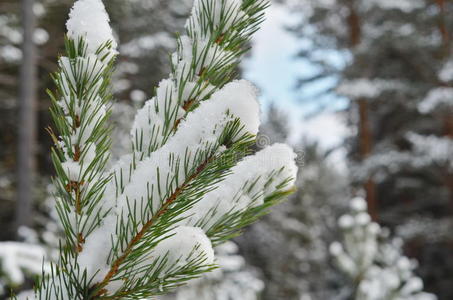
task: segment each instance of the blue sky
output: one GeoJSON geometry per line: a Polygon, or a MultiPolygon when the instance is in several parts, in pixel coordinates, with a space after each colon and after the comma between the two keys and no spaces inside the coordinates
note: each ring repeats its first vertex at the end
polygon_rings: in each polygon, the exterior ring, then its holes
{"type": "Polygon", "coordinates": [[[305,61],[294,59],[301,42],[285,30],[284,26],[297,21],[297,15],[291,14],[281,5],[274,4],[267,11],[266,20],[263,24],[262,28],[254,37],[251,57],[244,62],[245,77],[255,83],[261,90],[261,101],[265,110],[272,101],[290,115],[290,122],[293,129],[292,140],[296,141],[303,135],[310,139],[318,140],[325,148],[333,147],[341,143],[347,132],[343,122],[338,115],[332,112],[338,107],[344,107],[345,103],[342,99],[332,99],[331,109],[313,118],[307,119],[303,117],[317,105],[315,101],[303,102],[299,99],[305,98],[313,92],[306,88],[303,93],[295,90],[297,79],[303,75],[308,75],[315,71],[314,67],[305,61]]]}
{"type": "Polygon", "coordinates": [[[256,33],[253,41],[252,56],[244,62],[245,76],[259,85],[262,92],[262,100],[264,105],[268,106],[271,101],[282,107],[292,106],[299,112],[303,112],[300,103],[294,103],[297,98],[297,93],[294,89],[297,79],[303,71],[312,67],[307,64],[295,58],[299,42],[290,34],[284,29],[284,25],[296,21],[294,16],[289,15],[283,6],[278,5],[274,5],[267,10],[266,20],[263,24],[261,30],[256,33]]]}

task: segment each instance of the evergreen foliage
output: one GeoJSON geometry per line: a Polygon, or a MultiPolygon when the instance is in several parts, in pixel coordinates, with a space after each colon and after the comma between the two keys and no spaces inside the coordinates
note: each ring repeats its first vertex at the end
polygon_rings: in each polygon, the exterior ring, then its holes
{"type": "Polygon", "coordinates": [[[55,178],[57,211],[66,237],[60,247],[60,258],[49,273],[45,273],[36,290],[36,299],[140,299],[163,294],[216,267],[212,248],[237,235],[243,227],[249,225],[292,192],[297,171],[294,153],[286,145],[276,144],[250,156],[249,149],[254,142],[259,124],[259,107],[254,86],[244,81],[231,81],[240,56],[246,51],[244,47],[261,22],[268,2],[260,0],[229,1],[197,0],[186,26],[187,35],[178,36],[178,50],[171,56],[172,74],[160,83],[153,98],[138,112],[131,133],[132,152],[123,156],[108,170],[110,139],[111,91],[110,82],[117,46],[108,23],[108,17],[101,0],[79,0],[74,4],[67,26],[66,52],[59,60],[59,70],[53,76],[58,91],[49,93],[52,100],[51,111],[56,130],[47,128],[56,146],[52,149],[52,158],[57,174],[55,178]]]}
{"type": "Polygon", "coordinates": [[[257,278],[256,271],[248,267],[243,257],[238,254],[238,248],[236,244],[230,241],[221,245],[215,249],[217,258],[219,262],[219,268],[192,282],[186,286],[180,288],[175,295],[167,295],[158,299],[165,300],[175,299],[178,300],[199,300],[226,299],[258,300],[264,287],[263,282],[257,278]]]}
{"type": "Polygon", "coordinates": [[[453,10],[452,1],[359,1],[351,0],[317,1],[308,0],[296,4],[304,15],[303,20],[294,30],[299,37],[310,40],[300,52],[301,56],[316,63],[318,72],[309,78],[301,78],[301,84],[306,85],[313,81],[330,78],[333,84],[325,91],[329,96],[321,99],[341,96],[351,101],[347,111],[349,124],[355,134],[346,143],[349,152],[351,180],[354,187],[363,187],[367,189],[367,200],[371,217],[393,228],[403,227],[408,250],[416,256],[420,262],[420,271],[428,290],[435,292],[439,297],[451,298],[452,294],[445,278],[451,278],[453,265],[449,263],[434,267],[439,258],[446,262],[451,262],[451,238],[444,234],[442,239],[432,240],[424,224],[437,224],[438,231],[450,231],[452,195],[451,166],[451,122],[452,118],[451,101],[451,60],[452,18],[448,17],[453,10]],[[407,231],[409,225],[418,226],[407,231]],[[330,55],[336,59],[323,59],[330,55]]]}
{"type": "MultiPolygon", "coordinates": [[[[265,286],[260,299],[344,299],[337,297],[344,288],[342,278],[345,276],[329,264],[329,244],[337,238],[336,231],[336,211],[340,210],[348,198],[347,183],[343,175],[328,158],[328,152],[315,143],[302,139],[295,147],[298,151],[298,162],[303,165],[298,174],[296,183],[298,190],[289,200],[277,207],[261,221],[251,226],[237,241],[242,253],[248,262],[262,271],[262,275],[265,286]]],[[[273,105],[267,113],[266,121],[260,126],[259,145],[264,147],[266,143],[285,142],[290,132],[287,124],[288,116],[273,105]]]]}
{"type": "Polygon", "coordinates": [[[338,220],[338,224],[343,234],[343,244],[335,242],[330,245],[330,251],[338,267],[349,276],[354,287],[351,297],[357,300],[401,300],[405,299],[430,300],[437,299],[434,295],[422,292],[423,288],[423,281],[413,273],[418,263],[408,258],[402,254],[402,239],[388,240],[388,230],[380,227],[377,223],[373,222],[367,212],[367,205],[365,200],[361,198],[353,198],[350,203],[350,212],[344,215],[338,220]]]}

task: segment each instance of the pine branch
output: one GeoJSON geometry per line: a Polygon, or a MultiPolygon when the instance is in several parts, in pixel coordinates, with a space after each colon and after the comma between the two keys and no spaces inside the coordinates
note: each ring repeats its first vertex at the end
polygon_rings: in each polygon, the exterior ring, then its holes
{"type": "Polygon", "coordinates": [[[169,137],[175,132],[180,122],[191,111],[196,108],[198,103],[206,99],[232,79],[240,58],[247,51],[244,47],[263,19],[263,11],[268,5],[267,1],[257,0],[244,2],[241,8],[233,2],[224,0],[218,1],[196,0],[195,6],[186,26],[187,35],[178,38],[178,50],[171,55],[172,63],[172,72],[168,80],[162,81],[156,91],[156,96],[147,102],[135,121],[132,131],[132,138],[134,145],[134,149],[140,153],[139,160],[149,155],[167,142],[169,137]],[[145,132],[151,135],[146,137],[145,132]]]}
{"type": "Polygon", "coordinates": [[[262,21],[267,2],[259,0],[231,1],[197,0],[186,27],[187,35],[178,38],[178,50],[171,56],[173,70],[170,78],[160,83],[155,96],[138,112],[132,132],[133,152],[121,158],[108,173],[105,169],[110,142],[108,121],[109,81],[115,51],[107,16],[100,0],[77,0],[68,23],[67,57],[60,58],[60,71],[53,76],[59,90],[57,95],[50,93],[53,104],[51,111],[60,137],[49,130],[56,145],[52,155],[56,171],[57,207],[67,240],[60,248],[60,260],[37,287],[37,299],[141,299],[165,293],[215,268],[212,245],[224,242],[264,214],[292,190],[297,170],[294,152],[285,145],[274,145],[252,156],[248,156],[258,130],[260,112],[255,88],[246,81],[230,81],[241,55],[247,50],[242,48],[262,21]],[[92,14],[99,18],[96,30],[84,20],[92,14]]]}
{"type": "Polygon", "coordinates": [[[107,274],[104,278],[97,286],[96,290],[99,290],[92,299],[95,299],[108,291],[102,289],[109,283],[113,276],[117,273],[120,266],[132,252],[134,247],[137,243],[141,241],[147,231],[149,231],[156,221],[169,210],[170,205],[172,205],[185,188],[204,170],[213,158],[213,156],[204,162],[197,168],[196,172],[186,179],[184,183],[173,192],[169,198],[165,200],[162,206],[152,217],[132,239],[127,246],[126,249],[120,257],[114,261],[111,268],[107,274]]]}

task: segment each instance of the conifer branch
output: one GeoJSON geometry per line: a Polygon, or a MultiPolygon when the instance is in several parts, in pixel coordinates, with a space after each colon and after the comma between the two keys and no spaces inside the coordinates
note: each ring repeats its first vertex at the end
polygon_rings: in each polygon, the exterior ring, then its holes
{"type": "Polygon", "coordinates": [[[267,2],[262,0],[196,0],[192,14],[186,26],[187,35],[178,37],[178,50],[171,56],[173,73],[160,83],[155,96],[137,114],[132,132],[133,151],[120,159],[110,171],[104,170],[109,156],[110,135],[107,123],[109,115],[109,80],[116,49],[102,0],[77,0],[68,22],[67,57],[60,58],[60,70],[53,76],[59,93],[49,93],[53,103],[51,112],[60,136],[48,129],[56,145],[52,155],[57,174],[55,182],[58,192],[57,208],[67,240],[61,248],[59,262],[52,267],[52,272],[44,276],[37,289],[37,299],[141,299],[169,292],[176,287],[216,267],[212,245],[224,242],[261,216],[292,191],[297,170],[294,152],[285,145],[274,145],[250,157],[249,150],[258,131],[260,112],[255,88],[246,81],[230,81],[246,43],[262,21],[267,2]],[[87,26],[89,16],[94,17],[97,27],[87,26]]]}
{"type": "Polygon", "coordinates": [[[131,253],[134,247],[143,237],[148,230],[153,226],[157,219],[167,212],[171,204],[175,202],[177,198],[182,192],[206,167],[212,159],[211,157],[204,162],[199,166],[194,174],[187,178],[185,182],[173,192],[169,198],[165,200],[161,208],[154,214],[150,220],[146,222],[142,228],[130,241],[122,255],[113,262],[111,268],[107,274],[104,278],[97,286],[96,290],[100,289],[93,299],[107,292],[107,291],[102,289],[108,285],[113,276],[118,272],[119,267],[124,261],[131,253]]]}

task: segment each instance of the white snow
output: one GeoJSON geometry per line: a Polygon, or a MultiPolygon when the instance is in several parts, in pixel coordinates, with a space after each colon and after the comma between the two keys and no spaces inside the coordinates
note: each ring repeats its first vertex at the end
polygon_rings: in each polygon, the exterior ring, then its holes
{"type": "Polygon", "coordinates": [[[157,182],[157,172],[161,173],[159,178],[172,178],[174,174],[171,165],[168,161],[172,156],[183,161],[186,154],[191,155],[187,169],[180,168],[179,173],[180,183],[184,180],[187,171],[191,168],[195,158],[194,155],[210,144],[215,144],[227,124],[235,118],[239,118],[244,128],[242,133],[249,133],[254,135],[258,132],[259,122],[259,105],[256,98],[255,88],[246,81],[237,81],[229,84],[213,95],[210,100],[204,102],[193,112],[189,113],[186,119],[182,121],[176,132],[163,147],[152,153],[150,157],[139,163],[131,179],[130,184],[125,187],[124,193],[118,200],[118,205],[120,210],[127,207],[127,199],[139,201],[141,199],[153,198],[153,207],[158,208],[164,195],[159,195],[159,190],[167,190],[166,181],[157,182]],[[154,187],[153,194],[149,195],[148,186],[154,187]]]}
{"type": "Polygon", "coordinates": [[[95,54],[99,48],[108,42],[112,42],[112,48],[105,51],[100,55],[110,54],[108,55],[112,56],[116,54],[117,43],[113,35],[112,30],[109,24],[110,19],[101,0],[78,0],[74,5],[69,14],[69,19],[66,24],[68,33],[68,37],[74,40],[78,40],[80,38],[85,38],[87,45],[89,54],[95,54]]]}
{"type": "Polygon", "coordinates": [[[9,62],[18,62],[23,58],[21,49],[15,46],[11,45],[5,45],[0,47],[0,56],[4,61],[9,62]]]}
{"type": "MultiPolygon", "coordinates": [[[[225,31],[238,22],[247,17],[241,9],[242,0],[213,1],[203,1],[196,0],[191,15],[186,26],[188,35],[182,35],[178,40],[178,50],[171,55],[173,71],[169,78],[161,82],[157,90],[157,95],[146,103],[138,114],[131,132],[135,150],[145,155],[138,156],[139,161],[147,156],[150,145],[160,147],[173,128],[173,123],[184,115],[183,106],[190,100],[196,103],[205,99],[211,93],[218,88],[200,80],[201,74],[209,69],[231,64],[237,60],[231,51],[227,51],[220,45],[213,43],[212,28],[207,28],[210,23],[215,27],[222,26],[225,31]],[[211,14],[206,14],[205,9],[209,10],[211,14]],[[165,118],[169,116],[170,122],[165,118]]],[[[158,40],[162,40],[162,35],[146,37],[140,41],[143,47],[153,46],[158,40]]],[[[126,50],[133,54],[134,50],[127,46],[126,50]]]]}
{"type": "Polygon", "coordinates": [[[340,227],[343,231],[344,239],[344,247],[332,246],[330,250],[340,268],[350,276],[353,278],[367,270],[371,265],[378,250],[376,229],[374,224],[366,213],[362,210],[356,210],[357,206],[362,209],[367,207],[363,199],[355,198],[350,204],[351,214],[343,215],[339,220],[340,227]]]}
{"type": "Polygon", "coordinates": [[[446,238],[448,238],[453,230],[453,220],[448,217],[439,218],[434,220],[428,217],[418,217],[410,220],[409,221],[398,226],[396,230],[397,234],[403,238],[404,240],[408,240],[420,237],[421,236],[426,236],[429,243],[438,243],[446,238]]]}
{"type": "Polygon", "coordinates": [[[449,60],[444,66],[439,73],[439,77],[441,80],[446,82],[453,81],[453,59],[451,60],[449,60]]]}
{"type": "Polygon", "coordinates": [[[368,0],[364,2],[367,6],[367,7],[371,7],[373,5],[377,6],[383,9],[384,9],[393,10],[391,9],[401,10],[402,12],[409,13],[417,9],[423,8],[425,4],[423,1],[419,0],[396,0],[398,1],[392,0],[368,0]]]}
{"type": "Polygon", "coordinates": [[[354,224],[355,219],[351,217],[353,216],[348,215],[344,215],[340,217],[338,221],[338,226],[339,224],[340,228],[345,229],[351,228],[354,224]]]}
{"type": "Polygon", "coordinates": [[[413,133],[409,133],[407,137],[414,147],[414,151],[417,156],[416,162],[417,166],[441,165],[445,166],[451,170],[453,170],[453,140],[448,137],[442,137],[431,135],[426,136],[413,133]]]}
{"type": "Polygon", "coordinates": [[[341,95],[349,98],[355,100],[362,98],[371,99],[378,97],[383,91],[402,89],[406,86],[402,83],[395,80],[375,79],[371,80],[366,78],[359,78],[361,79],[349,80],[344,80],[337,88],[337,93],[341,95]]]}
{"type": "MultiPolygon", "coordinates": [[[[83,250],[78,256],[78,264],[86,276],[97,282],[103,278],[110,268],[112,243],[121,249],[140,228],[120,227],[133,217],[138,224],[143,224],[159,211],[173,193],[188,184],[206,159],[219,157],[228,147],[219,142],[227,126],[237,119],[242,127],[236,139],[246,135],[256,135],[260,124],[260,111],[256,88],[247,81],[233,81],[221,89],[201,80],[201,73],[207,68],[237,61],[231,53],[212,41],[210,34],[190,31],[179,39],[179,50],[173,56],[174,73],[160,83],[155,95],[137,114],[131,133],[136,151],[122,156],[108,174],[113,174],[100,203],[103,212],[111,209],[108,214],[88,236],[82,233],[86,240],[83,245],[83,250]],[[196,100],[197,108],[188,113],[183,109],[188,100],[196,100]],[[143,155],[149,145],[157,145],[153,152],[143,155]],[[126,231],[125,235],[118,236],[122,229],[126,231]],[[144,140],[140,146],[138,140],[144,140]]],[[[66,156],[63,168],[70,180],[79,181],[88,167],[96,158],[96,144],[91,139],[93,132],[107,113],[107,109],[98,95],[100,84],[95,84],[96,78],[106,67],[104,57],[110,58],[116,55],[117,44],[109,24],[109,18],[101,0],[77,0],[72,9],[67,23],[68,37],[74,40],[85,39],[88,49],[84,56],[72,60],[63,56],[60,61],[63,95],[60,105],[66,116],[68,123],[76,124],[74,118],[81,123],[68,137],[63,137],[66,156]],[[74,88],[82,76],[91,85],[93,93],[86,99],[74,99],[74,88]],[[76,144],[81,150],[82,156],[80,160],[68,155],[76,144]],[[112,47],[97,54],[100,47],[111,41],[112,47]]],[[[265,197],[280,189],[283,182],[289,184],[283,188],[292,188],[297,172],[294,153],[288,146],[276,144],[240,161],[212,193],[208,193],[204,209],[212,207],[212,203],[219,203],[216,208],[222,207],[224,215],[234,209],[240,211],[252,206],[262,204],[265,197]]],[[[175,266],[183,267],[192,259],[203,256],[203,265],[212,265],[215,261],[211,242],[201,227],[179,226],[167,233],[159,243],[140,259],[149,259],[136,267],[144,271],[147,264],[164,257],[167,261],[162,276],[175,266]]],[[[221,2],[212,0],[212,21],[215,26],[226,26],[224,30],[246,17],[240,8],[243,0],[226,0],[221,2]],[[224,18],[225,10],[232,18],[224,18]]],[[[198,31],[206,20],[198,19],[196,15],[200,14],[200,1],[196,1],[191,21],[198,31]]],[[[142,48],[153,48],[156,38],[141,39],[142,48]]],[[[117,280],[106,286],[109,291],[117,290],[124,282],[117,280]]],[[[89,175],[94,183],[105,178],[103,174],[89,175]]],[[[144,93],[133,92],[133,98],[144,100],[144,93]]],[[[73,214],[69,216],[70,222],[79,218],[73,214]]]]}
{"type": "Polygon", "coordinates": [[[135,147],[136,151],[142,152],[146,152],[150,144],[157,142],[161,142],[164,137],[163,132],[167,116],[170,115],[170,119],[174,122],[178,119],[183,117],[185,113],[178,101],[178,91],[173,80],[168,79],[161,81],[157,89],[157,96],[146,102],[143,108],[138,111],[131,132],[131,137],[135,147]]]}
{"type": "Polygon", "coordinates": [[[132,91],[131,90],[130,96],[131,100],[135,103],[141,103],[145,101],[146,99],[146,94],[145,92],[141,90],[136,89],[132,91]]]}
{"type": "Polygon", "coordinates": [[[93,277],[94,282],[100,282],[108,272],[109,266],[107,260],[110,250],[112,230],[114,231],[116,226],[116,217],[111,214],[106,217],[102,220],[101,230],[96,230],[86,238],[86,242],[83,246],[83,250],[79,255],[78,262],[82,269],[86,269],[88,275],[93,277]]]}
{"type": "Polygon", "coordinates": [[[15,242],[0,242],[0,266],[1,272],[6,278],[9,284],[14,285],[20,285],[24,283],[25,279],[25,274],[40,275],[42,271],[42,267],[44,266],[44,271],[48,271],[49,266],[46,262],[43,266],[43,261],[46,256],[46,252],[45,249],[38,245],[15,242]]]}
{"type": "MultiPolygon", "coordinates": [[[[60,138],[59,144],[64,154],[62,168],[69,181],[77,182],[81,187],[83,201],[86,194],[90,193],[93,199],[103,191],[97,187],[106,178],[100,161],[106,160],[109,154],[97,154],[99,140],[93,140],[93,133],[103,125],[103,121],[107,115],[108,108],[100,92],[101,86],[105,83],[104,72],[107,68],[106,59],[109,61],[116,53],[116,42],[109,24],[109,18],[101,0],[77,0],[71,10],[67,25],[68,37],[76,42],[82,38],[86,41],[87,51],[74,58],[62,57],[59,60],[60,71],[57,78],[61,87],[61,97],[58,103],[62,110],[70,132],[64,132],[60,138]],[[82,100],[78,98],[77,90],[82,82],[88,91],[82,100]],[[104,48],[99,52],[100,46],[105,46],[107,42],[111,42],[111,47],[104,48]]],[[[87,238],[90,222],[98,223],[96,212],[89,216],[84,213],[89,205],[81,208],[81,215],[77,214],[74,208],[68,215],[68,220],[72,225],[75,232],[87,238]]],[[[87,267],[91,276],[97,271],[96,267],[106,263],[92,254],[94,253],[104,254],[100,249],[95,247],[95,251],[82,254],[81,265],[87,267]]],[[[101,213],[107,211],[107,207],[99,207],[101,213]]],[[[109,241],[101,246],[103,251],[109,241]]],[[[114,228],[116,223],[107,224],[114,228]]],[[[109,219],[103,219],[105,225],[109,219]]]]}
{"type": "Polygon", "coordinates": [[[453,107],[453,88],[449,87],[440,87],[431,90],[425,98],[419,105],[419,111],[423,113],[429,113],[435,110],[450,109],[453,107]]]}
{"type": "MultiPolygon", "coordinates": [[[[210,145],[220,149],[220,145],[216,144],[227,124],[236,118],[240,118],[243,125],[242,133],[257,134],[259,125],[259,106],[256,96],[256,89],[246,81],[234,81],[212,96],[209,101],[205,101],[194,111],[188,114],[187,118],[182,121],[177,132],[168,141],[165,145],[154,152],[146,159],[137,163],[137,167],[128,181],[129,174],[133,156],[127,154],[114,168],[117,178],[123,167],[123,173],[126,180],[123,192],[117,198],[113,184],[109,184],[102,203],[105,208],[114,208],[113,213],[124,218],[128,218],[128,205],[137,204],[138,210],[142,203],[148,203],[151,198],[153,211],[157,211],[161,207],[162,203],[172,192],[176,188],[175,184],[181,184],[188,175],[188,172],[197,167],[198,162],[195,155],[210,145]],[[172,180],[178,177],[178,181],[168,185],[167,180],[172,180]],[[180,162],[185,162],[184,167],[180,166],[180,162]]],[[[114,236],[115,228],[109,222],[99,227],[92,235],[88,237],[84,248],[87,253],[99,253],[97,262],[81,260],[81,265],[91,268],[104,268],[107,248],[102,252],[100,245],[108,244],[112,235],[114,236]]],[[[138,211],[132,213],[138,215],[138,211]]]]}
{"type": "MultiPolygon", "coordinates": [[[[147,260],[142,261],[136,269],[139,269],[148,264],[150,265],[154,262],[165,260],[165,266],[158,271],[162,279],[171,272],[178,272],[187,265],[197,262],[196,266],[209,266],[215,264],[215,255],[211,242],[202,229],[195,227],[179,226],[165,234],[160,242],[152,250],[147,257],[147,260]]],[[[123,280],[111,281],[107,287],[108,293],[113,293],[123,286],[123,280]]],[[[90,255],[92,258],[97,256],[90,255]]],[[[145,268],[143,272],[147,272],[145,268]]]]}
{"type": "Polygon", "coordinates": [[[241,9],[243,0],[227,0],[223,1],[213,0],[195,0],[191,16],[188,20],[186,26],[187,29],[191,28],[196,32],[200,34],[211,24],[215,28],[222,26],[225,30],[230,28],[245,17],[245,13],[241,9]],[[202,16],[206,15],[206,10],[208,10],[209,21],[202,17],[202,16]]]}
{"type": "Polygon", "coordinates": [[[356,299],[365,300],[386,300],[390,299],[407,300],[436,300],[434,295],[422,292],[423,286],[421,279],[415,276],[413,272],[417,265],[416,261],[409,259],[402,254],[402,241],[398,239],[387,241],[387,229],[381,229],[377,223],[372,222],[370,217],[366,212],[366,203],[364,199],[356,198],[350,202],[351,214],[347,214],[341,217],[339,223],[343,232],[344,240],[343,245],[337,241],[330,245],[330,252],[340,269],[349,276],[357,285],[356,299]],[[355,219],[355,222],[344,222],[345,219],[355,219]],[[348,223],[347,226],[341,226],[341,223],[348,223]]]}
{"type": "Polygon", "coordinates": [[[79,57],[74,60],[62,56],[59,61],[59,65],[62,70],[59,75],[58,80],[61,85],[64,94],[58,103],[65,114],[68,114],[67,121],[72,127],[74,120],[69,116],[69,112],[79,117],[80,125],[67,137],[72,145],[78,145],[82,147],[87,143],[93,132],[107,113],[107,109],[100,98],[97,96],[102,80],[99,80],[99,77],[105,67],[96,56],[91,54],[86,57],[79,57]],[[92,91],[89,98],[85,99],[78,99],[74,97],[76,84],[76,78],[83,78],[92,91]]]}
{"type": "Polygon", "coordinates": [[[16,296],[18,300],[28,300],[35,299],[35,294],[33,290],[26,290],[21,292],[16,296]]]}
{"type": "Polygon", "coordinates": [[[229,113],[241,120],[241,124],[244,125],[244,131],[256,135],[260,124],[260,106],[258,100],[258,91],[256,87],[248,81],[244,80],[237,80],[228,84],[213,95],[209,101],[218,104],[212,104],[219,106],[226,106],[229,113]]]}
{"type": "Polygon", "coordinates": [[[101,73],[105,67],[101,62],[95,54],[89,54],[84,57],[78,57],[72,61],[67,57],[60,57],[59,62],[59,66],[62,70],[61,76],[59,82],[61,84],[66,95],[69,95],[76,90],[77,83],[76,80],[80,80],[82,78],[87,81],[87,86],[91,84],[93,89],[93,93],[99,89],[99,82],[95,86],[93,82],[97,82],[101,73]]]}
{"type": "Polygon", "coordinates": [[[353,211],[360,212],[366,211],[367,207],[367,204],[365,200],[361,197],[355,197],[357,198],[353,198],[350,203],[350,207],[353,211]]]}
{"type": "Polygon", "coordinates": [[[34,32],[33,39],[34,43],[38,45],[42,45],[48,42],[49,38],[49,34],[45,29],[41,28],[36,28],[34,32]]]}
{"type": "Polygon", "coordinates": [[[216,257],[219,265],[219,268],[196,280],[191,281],[188,285],[177,290],[176,300],[201,300],[224,299],[258,300],[260,293],[264,288],[264,284],[253,271],[248,269],[244,258],[237,253],[238,249],[237,245],[230,241],[215,248],[216,257]]]}
{"type": "Polygon", "coordinates": [[[214,190],[208,193],[199,201],[195,204],[193,208],[183,215],[188,218],[182,222],[193,225],[201,225],[206,231],[224,216],[230,213],[240,212],[248,208],[261,205],[265,197],[276,190],[277,186],[287,179],[291,179],[285,189],[289,189],[293,186],[297,173],[297,167],[295,163],[296,156],[292,149],[283,144],[275,144],[264,149],[252,156],[247,157],[231,169],[231,173],[222,182],[218,184],[214,190]]]}
{"type": "Polygon", "coordinates": [[[422,135],[410,132],[405,135],[407,139],[412,145],[412,151],[400,151],[389,148],[382,148],[381,154],[374,154],[369,157],[363,162],[357,166],[353,166],[351,175],[356,179],[363,180],[372,175],[376,182],[383,182],[390,174],[394,174],[405,168],[416,169],[424,168],[428,166],[441,166],[453,170],[453,140],[447,137],[431,135],[422,135]]]}
{"type": "Polygon", "coordinates": [[[62,164],[63,171],[64,171],[69,181],[79,181],[80,178],[82,178],[83,171],[81,170],[81,166],[79,162],[75,162],[70,160],[63,163],[62,164]]]}
{"type": "Polygon", "coordinates": [[[192,40],[192,38],[186,35],[180,37],[179,43],[180,49],[172,57],[172,62],[176,70],[175,76],[177,79],[182,78],[190,78],[199,74],[204,70],[223,64],[232,58],[232,53],[224,50],[224,49],[215,43],[212,43],[209,38],[197,38],[196,40],[192,40]]]}
{"type": "Polygon", "coordinates": [[[69,181],[78,181],[86,176],[87,171],[91,166],[96,156],[96,147],[94,143],[89,143],[84,146],[81,152],[81,156],[80,161],[74,161],[70,159],[62,163],[62,167],[69,181]]]}
{"type": "MultiPolygon", "coordinates": [[[[173,80],[166,79],[159,84],[156,97],[151,100],[146,102],[144,107],[138,111],[131,132],[132,140],[137,151],[145,152],[150,144],[161,143],[163,138],[163,134],[160,134],[164,127],[165,119],[166,115],[171,114],[171,119],[175,121],[183,117],[185,113],[181,105],[178,101],[178,90],[173,80]]],[[[241,119],[242,124],[246,126],[245,130],[252,134],[256,134],[259,126],[259,117],[257,117],[256,112],[259,108],[257,97],[257,89],[251,84],[244,80],[231,82],[217,92],[212,95],[211,99],[205,102],[215,104],[202,104],[201,107],[212,107],[205,110],[205,114],[200,120],[201,123],[214,123],[223,118],[211,112],[214,110],[222,110],[222,114],[228,111],[233,115],[241,119]],[[211,108],[218,106],[216,109],[211,108]]],[[[202,97],[206,96],[204,91],[212,89],[207,87],[202,91],[196,91],[195,85],[189,83],[188,88],[192,88],[202,97]]],[[[192,91],[183,90],[183,97],[188,97],[195,92],[192,91]]],[[[179,128],[185,125],[180,124],[179,128]]],[[[189,100],[183,98],[182,101],[189,100]]],[[[214,124],[205,124],[211,126],[214,124]]]]}
{"type": "Polygon", "coordinates": [[[365,226],[371,222],[371,217],[365,212],[361,212],[355,216],[355,223],[360,226],[365,226]]]}
{"type": "Polygon", "coordinates": [[[168,233],[169,238],[162,240],[153,250],[152,254],[153,259],[162,258],[166,257],[168,261],[168,266],[173,266],[182,267],[192,260],[199,257],[203,257],[203,265],[210,265],[214,263],[214,251],[211,242],[202,229],[196,227],[180,226],[168,233]]]}

